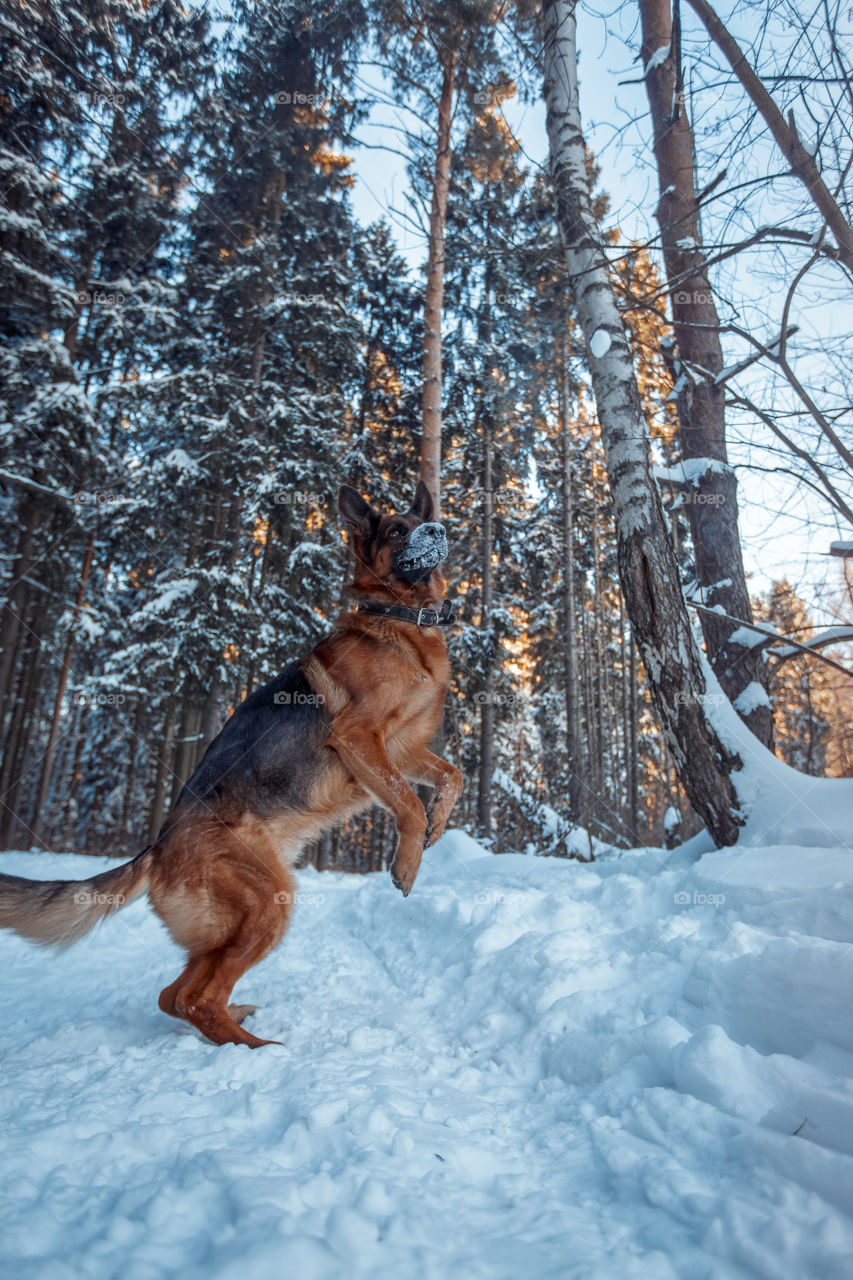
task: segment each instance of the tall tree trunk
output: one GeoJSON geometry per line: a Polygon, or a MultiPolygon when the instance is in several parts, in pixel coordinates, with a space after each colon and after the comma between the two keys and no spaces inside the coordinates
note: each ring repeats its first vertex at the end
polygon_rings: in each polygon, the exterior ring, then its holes
{"type": "Polygon", "coordinates": [[[35,843],[42,844],[45,827],[47,801],[51,782],[64,702],[75,648],[80,617],[94,558],[95,542],[95,531],[91,530],[80,570],[76,595],[69,626],[55,695],[52,715],[36,797],[33,821],[33,837],[35,843]]]}
{"type": "Polygon", "coordinates": [[[174,743],[177,702],[175,693],[173,689],[168,695],[168,702],[165,721],[156,757],[157,765],[155,775],[150,813],[147,839],[152,842],[156,839],[166,815],[170,779],[173,775],[174,743]]]}
{"type": "Polygon", "coordinates": [[[183,787],[188,780],[194,769],[200,735],[200,727],[202,710],[199,692],[185,690],[183,700],[180,723],[176,740],[176,749],[173,780],[169,806],[174,806],[183,787]]]}
{"type": "Polygon", "coordinates": [[[564,666],[566,720],[566,751],[568,775],[568,814],[570,821],[577,822],[580,814],[580,789],[578,747],[578,692],[574,557],[574,499],[573,466],[570,425],[570,408],[571,394],[568,362],[569,354],[567,338],[564,333],[561,345],[562,389],[560,400],[562,456],[562,542],[563,574],[563,628],[565,652],[564,666]]]}
{"type": "Polygon", "coordinates": [[[195,748],[193,767],[198,762],[213,739],[220,731],[227,716],[227,708],[225,698],[225,685],[216,677],[211,682],[202,706],[198,732],[199,736],[195,748]]]}
{"type": "Polygon", "coordinates": [[[581,613],[582,665],[582,677],[585,731],[584,737],[585,754],[583,775],[587,793],[585,807],[586,811],[591,813],[590,794],[597,795],[596,786],[597,735],[599,726],[593,691],[593,644],[590,633],[591,608],[587,607],[586,594],[584,590],[581,613]]]}
{"type": "Polygon", "coordinates": [[[639,816],[638,801],[638,752],[639,748],[638,729],[638,703],[636,650],[630,623],[628,627],[627,644],[628,661],[627,666],[628,696],[628,713],[626,729],[625,763],[627,778],[627,794],[628,826],[634,840],[638,842],[636,837],[639,816]]]}
{"type": "Polygon", "coordinates": [[[20,530],[17,551],[11,574],[11,579],[2,608],[0,619],[0,695],[5,713],[11,675],[16,657],[21,628],[21,615],[24,609],[27,595],[26,577],[33,565],[33,544],[35,532],[39,524],[39,510],[35,500],[28,494],[22,501],[19,517],[20,530]]]}
{"type": "MultiPolygon", "coordinates": [[[[642,29],[642,58],[653,127],[660,196],[657,212],[665,266],[670,287],[679,376],[677,381],[681,452],[684,460],[710,460],[685,487],[685,503],[691,530],[700,600],[712,606],[719,604],[728,615],[752,621],[752,613],[739,540],[736,480],[727,458],[724,389],[714,381],[724,366],[717,309],[705,268],[694,168],[694,137],[684,104],[680,60],[680,24],[671,17],[670,0],[639,0],[642,29]]],[[[768,677],[764,651],[731,641],[736,628],[710,612],[700,616],[710,662],[726,694],[734,704],[749,684],[758,684],[767,695],[768,677]]],[[[742,719],[767,747],[772,744],[772,713],[769,704],[754,706],[751,699],[742,719]]]]}
{"type": "Polygon", "coordinates": [[[590,352],[590,369],[613,498],[620,578],[627,610],[646,669],[651,692],[664,735],[688,795],[718,846],[736,843],[739,831],[738,798],[731,775],[741,762],[726,749],[706,715],[701,699],[707,688],[679,583],[678,570],[658,490],[650,469],[648,435],[641,408],[629,344],[617,305],[592,210],[578,97],[575,0],[544,0],[544,87],[552,177],[573,300],[590,352]]]}
{"type": "Polygon", "coordinates": [[[456,67],[456,52],[447,49],[441,57],[442,79],[437,126],[437,143],[430,218],[427,275],[425,293],[425,322],[423,344],[423,362],[422,429],[420,463],[420,475],[433,497],[437,519],[440,514],[442,355],[442,323],[445,265],[445,234],[452,154],[450,138],[456,67]]]}
{"type": "Polygon", "coordinates": [[[36,709],[40,690],[36,674],[41,660],[41,636],[34,633],[31,642],[26,649],[18,666],[18,679],[15,693],[11,699],[11,713],[5,737],[2,761],[0,768],[0,847],[6,848],[16,843],[18,823],[25,825],[19,814],[19,797],[24,776],[24,762],[29,750],[31,736],[37,729],[36,709]]]}
{"type": "Polygon", "coordinates": [[[73,711],[73,726],[71,731],[73,738],[73,750],[70,755],[68,767],[64,781],[65,791],[65,801],[63,815],[58,838],[59,844],[62,850],[70,849],[73,844],[77,813],[77,805],[73,802],[83,753],[84,735],[82,725],[82,709],[77,705],[73,711]]]}
{"type": "MultiPolygon", "coordinates": [[[[263,270],[261,274],[260,289],[254,312],[250,317],[251,362],[250,367],[250,392],[252,412],[258,413],[258,395],[262,378],[267,333],[269,322],[266,313],[274,295],[273,284],[267,271],[263,270]]],[[[258,217],[258,229],[261,236],[271,239],[279,234],[286,183],[286,173],[281,169],[269,182],[263,196],[263,204],[258,217]]],[[[265,247],[263,255],[266,264],[269,256],[265,247]]]]}
{"type": "Polygon", "coordinates": [[[592,527],[591,531],[592,555],[592,566],[591,667],[593,672],[592,689],[596,729],[593,774],[595,791],[600,807],[604,804],[604,766],[605,744],[609,735],[609,720],[605,696],[605,659],[602,646],[603,619],[600,556],[600,509],[596,483],[596,466],[595,451],[593,448],[591,460],[592,527]]]}
{"type": "Polygon", "coordinates": [[[738,44],[707,0],[687,0],[729,63],[758,112],[762,115],[783,155],[790,165],[792,173],[801,181],[836,240],[841,260],[853,274],[853,229],[845,217],[835,198],[823,181],[816,159],[802,143],[791,111],[787,122],[738,44]]]}
{"type": "Polygon", "coordinates": [[[117,856],[123,856],[130,848],[130,837],[134,820],[139,823],[139,813],[137,801],[138,774],[139,764],[143,754],[140,750],[140,732],[143,728],[144,716],[142,705],[137,703],[133,714],[125,779],[122,811],[118,831],[118,847],[116,851],[117,856]]]}
{"type": "Polygon", "coordinates": [[[494,640],[492,634],[493,614],[493,505],[492,436],[489,409],[484,406],[483,419],[483,487],[485,500],[482,506],[482,603],[480,623],[481,633],[486,638],[484,679],[480,709],[480,748],[477,802],[477,822],[479,833],[487,839],[491,833],[491,789],[494,766],[493,757],[494,722],[494,640]]]}
{"type": "Polygon", "coordinates": [[[634,637],[631,633],[630,623],[625,627],[624,612],[624,601],[620,608],[620,627],[622,639],[622,681],[624,685],[624,698],[622,702],[622,719],[624,730],[625,782],[625,825],[634,844],[640,844],[637,829],[637,784],[638,762],[637,757],[639,746],[637,738],[637,656],[634,649],[634,637]]]}

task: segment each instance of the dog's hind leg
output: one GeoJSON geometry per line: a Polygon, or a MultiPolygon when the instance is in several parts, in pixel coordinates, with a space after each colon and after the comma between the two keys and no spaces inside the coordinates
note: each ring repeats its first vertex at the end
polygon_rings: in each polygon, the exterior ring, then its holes
{"type": "Polygon", "coordinates": [[[215,1044],[242,1043],[255,1047],[278,1042],[261,1039],[244,1030],[239,1024],[256,1010],[253,1005],[227,1005],[227,999],[235,983],[246,970],[261,959],[275,944],[254,947],[238,937],[230,944],[211,952],[191,958],[183,973],[160,994],[159,1003],[161,1009],[172,1016],[188,1021],[215,1044]]]}
{"type": "Polygon", "coordinates": [[[231,992],[239,977],[278,944],[287,928],[295,895],[295,882],[281,859],[274,835],[258,819],[237,826],[193,827],[181,833],[182,840],[161,863],[150,890],[152,905],[177,943],[189,954],[183,973],[161,992],[158,1005],[168,1014],[186,1020],[214,1043],[239,1043],[255,1047],[268,1043],[240,1027],[240,1022],[254,1010],[249,1005],[227,1006],[231,992]]]}
{"type": "Polygon", "coordinates": [[[223,946],[201,958],[194,975],[175,995],[176,1013],[191,1023],[208,1039],[216,1044],[241,1043],[253,1048],[279,1042],[262,1039],[245,1030],[240,1024],[243,1018],[254,1012],[254,1006],[229,1005],[228,1000],[236,982],[247,970],[262,959],[278,943],[282,931],[279,925],[259,934],[256,920],[247,920],[242,928],[223,946]]]}
{"type": "Polygon", "coordinates": [[[199,955],[191,956],[184,970],[175,981],[161,991],[158,1001],[160,1009],[171,1016],[177,1018],[183,1018],[183,1014],[178,1011],[176,1002],[178,994],[182,988],[189,986],[198,975],[202,967],[209,964],[207,953],[199,955]]]}
{"type": "Polygon", "coordinates": [[[243,974],[267,955],[280,941],[288,925],[294,899],[295,884],[289,872],[279,865],[273,875],[256,874],[248,878],[245,865],[241,877],[228,877],[229,907],[233,913],[237,900],[240,906],[239,918],[228,936],[216,945],[192,955],[185,971],[161,996],[161,1006],[172,1004],[176,1016],[186,1019],[214,1044],[239,1043],[254,1047],[277,1042],[260,1039],[244,1029],[239,1023],[255,1009],[251,1005],[228,1005],[233,987],[243,974]]]}

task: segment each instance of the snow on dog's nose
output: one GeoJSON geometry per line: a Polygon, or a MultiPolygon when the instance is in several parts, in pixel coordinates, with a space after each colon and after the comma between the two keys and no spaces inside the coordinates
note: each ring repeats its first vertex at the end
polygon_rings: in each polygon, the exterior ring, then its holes
{"type": "Polygon", "coordinates": [[[448,556],[448,545],[445,529],[440,523],[428,522],[417,526],[411,533],[405,547],[397,557],[396,563],[399,568],[407,572],[433,569],[448,556]]]}

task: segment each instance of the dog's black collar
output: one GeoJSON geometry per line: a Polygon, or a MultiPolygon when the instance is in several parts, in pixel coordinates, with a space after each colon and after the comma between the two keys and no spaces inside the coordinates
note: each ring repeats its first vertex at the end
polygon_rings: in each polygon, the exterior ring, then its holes
{"type": "Polygon", "coordinates": [[[455,623],[456,617],[454,605],[449,599],[444,599],[439,610],[430,607],[414,608],[393,604],[386,604],[369,600],[359,601],[356,606],[356,612],[383,616],[413,623],[421,627],[446,626],[455,623]]]}

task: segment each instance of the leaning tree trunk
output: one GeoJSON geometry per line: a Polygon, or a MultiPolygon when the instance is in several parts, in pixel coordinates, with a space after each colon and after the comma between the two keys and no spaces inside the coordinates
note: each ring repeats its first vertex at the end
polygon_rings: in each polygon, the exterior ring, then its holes
{"type": "MultiPolygon", "coordinates": [[[[738,531],[736,479],[727,459],[724,388],[715,379],[724,368],[717,310],[705,267],[694,173],[694,138],[684,105],[680,61],[680,26],[671,19],[670,0],[639,0],[642,29],[642,57],[652,122],[660,195],[657,211],[664,260],[670,289],[679,373],[677,384],[680,446],[684,460],[709,464],[693,466],[684,496],[692,537],[700,601],[748,622],[753,620],[738,531]]],[[[768,674],[763,652],[732,640],[738,631],[714,612],[700,614],[710,661],[723,689],[734,704],[747,687],[757,683],[766,697],[756,706],[751,698],[741,717],[765,746],[772,743],[772,712],[767,698],[768,674]]]]}
{"type": "Polygon", "coordinates": [[[578,99],[575,0],[544,0],[544,91],[553,184],[573,300],[590,352],[589,362],[613,499],[617,536],[619,573],[626,606],[646,672],[654,705],[668,746],[688,796],[718,845],[735,844],[739,833],[738,798],[731,775],[741,762],[722,744],[701,703],[706,684],[679,583],[678,569],[656,485],[650,470],[648,434],[641,409],[628,339],[617,307],[591,204],[578,99]]]}
{"type": "Polygon", "coordinates": [[[440,510],[442,353],[442,320],[446,253],[445,236],[451,165],[451,125],[456,69],[456,54],[450,49],[442,55],[442,81],[437,124],[437,141],[430,220],[425,303],[423,350],[422,432],[420,459],[420,476],[427,486],[435,502],[435,518],[439,518],[440,510]]]}

